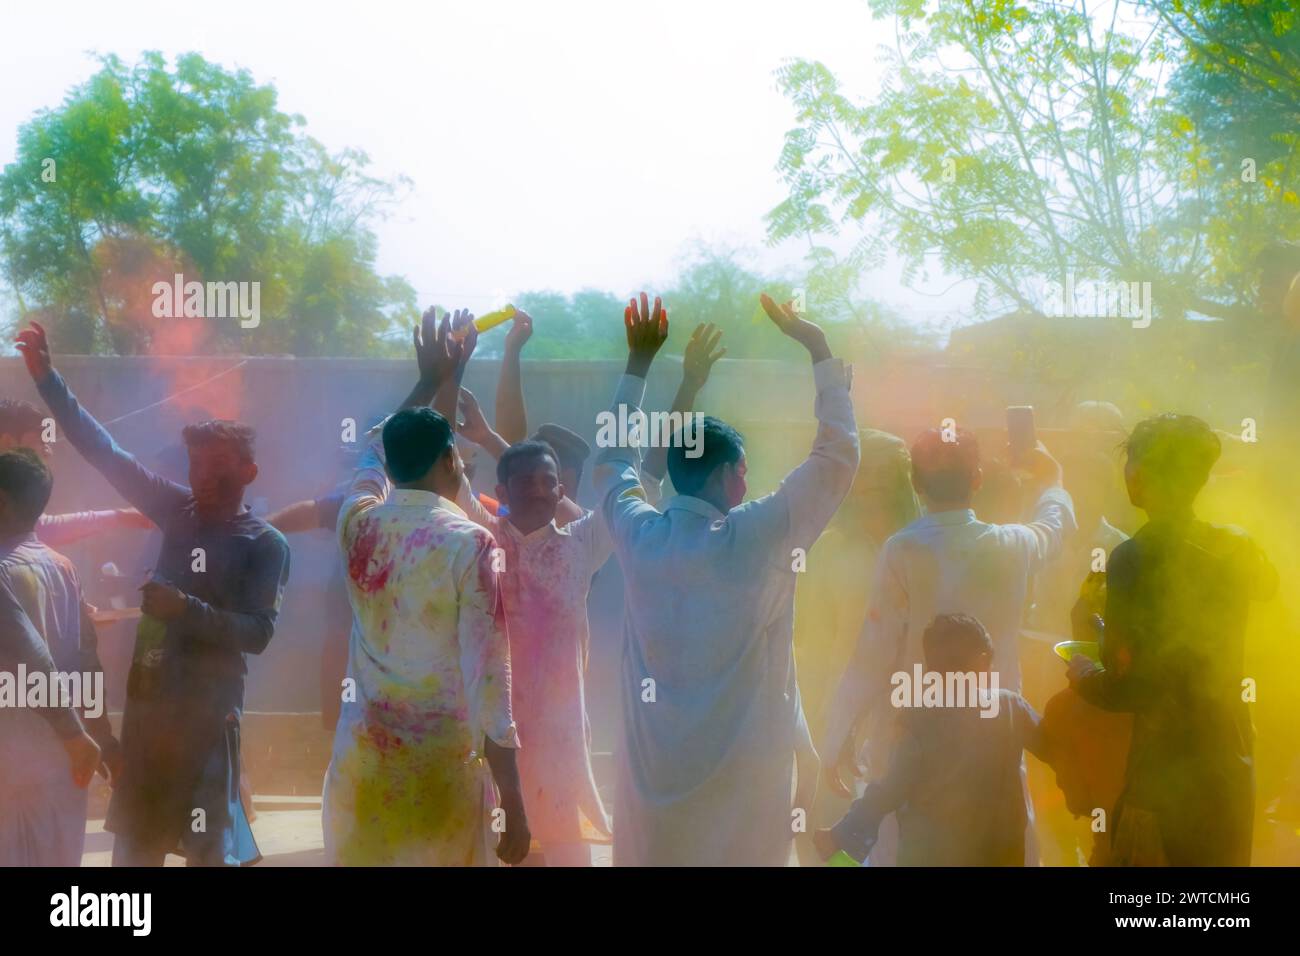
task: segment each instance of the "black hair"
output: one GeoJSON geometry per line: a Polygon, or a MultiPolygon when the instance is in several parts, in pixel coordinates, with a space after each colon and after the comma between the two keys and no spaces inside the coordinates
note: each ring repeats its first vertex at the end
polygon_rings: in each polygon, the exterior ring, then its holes
{"type": "Polygon", "coordinates": [[[187,450],[219,443],[227,443],[233,445],[242,459],[249,462],[254,460],[255,431],[251,426],[237,421],[214,419],[187,426],[182,430],[182,437],[187,450]]]}
{"type": "Polygon", "coordinates": [[[42,430],[45,417],[35,406],[26,401],[9,399],[0,399],[0,434],[12,436],[16,439],[33,432],[38,432],[42,430]]]}
{"type": "Polygon", "coordinates": [[[442,456],[454,447],[454,434],[446,418],[430,407],[402,409],[390,417],[384,426],[382,433],[387,469],[394,482],[404,484],[417,481],[424,477],[442,456]]]}
{"type": "Polygon", "coordinates": [[[737,430],[715,417],[705,415],[695,437],[700,454],[696,457],[687,457],[683,432],[690,422],[689,417],[673,434],[667,458],[667,469],[675,490],[680,494],[695,496],[702,490],[717,467],[738,462],[745,456],[743,438],[737,430]]]}
{"type": "Polygon", "coordinates": [[[1222,450],[1220,439],[1205,421],[1194,416],[1171,413],[1165,413],[1147,419],[1136,425],[1124,446],[1130,463],[1139,467],[1157,491],[1176,499],[1192,500],[1208,480],[1210,471],[1219,458],[1222,450]]]}
{"type": "Polygon", "coordinates": [[[915,483],[924,494],[936,502],[960,502],[968,499],[974,491],[975,481],[980,468],[981,453],[977,437],[964,429],[955,429],[954,441],[945,440],[943,429],[933,428],[922,433],[911,447],[912,470],[915,483]]]}
{"type": "Polygon", "coordinates": [[[560,457],[550,444],[542,440],[530,439],[511,445],[499,458],[496,471],[498,483],[506,486],[513,472],[520,471],[519,464],[526,460],[544,457],[550,457],[555,464],[558,472],[562,466],[560,457]]]}
{"type": "Polygon", "coordinates": [[[960,672],[972,670],[978,658],[984,654],[992,654],[993,648],[991,639],[984,625],[974,616],[963,613],[939,614],[924,631],[922,641],[926,667],[932,671],[945,672],[960,672]]]}
{"type": "Polygon", "coordinates": [[[6,495],[20,523],[27,528],[33,528],[48,504],[53,485],[53,477],[50,470],[36,453],[26,448],[18,448],[0,454],[0,490],[6,495]]]}

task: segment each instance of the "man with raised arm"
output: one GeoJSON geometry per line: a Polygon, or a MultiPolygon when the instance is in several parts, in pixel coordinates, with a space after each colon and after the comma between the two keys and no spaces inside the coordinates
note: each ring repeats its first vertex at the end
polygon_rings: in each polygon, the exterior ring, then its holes
{"type": "Polygon", "coordinates": [[[142,612],[123,716],[123,771],[109,807],[106,828],[115,834],[113,865],[161,866],[167,853],[180,852],[190,865],[239,865],[257,862],[261,858],[239,798],[239,723],[243,706],[246,654],[260,654],[270,642],[289,571],[289,551],[283,535],[253,515],[242,499],[257,475],[251,427],[235,421],[211,421],[185,427],[183,434],[189,456],[189,488],[151,472],[115,443],[109,434],[78,402],[52,364],[44,330],[35,322],[19,335],[18,347],[63,436],[119,493],[164,531],[154,576],[143,588],[142,612]]]}
{"type": "MultiPolygon", "coordinates": [[[[625,732],[618,763],[614,860],[616,865],[783,865],[788,861],[794,829],[792,798],[795,750],[806,742],[793,659],[794,549],[810,549],[848,491],[859,460],[858,440],[845,366],[831,355],[822,329],[764,295],[761,304],[778,328],[807,349],[813,361],[819,429],[809,456],[770,495],[745,503],[746,458],[740,434],[711,416],[687,449],[682,433],[675,436],[666,464],[677,495],[664,502],[662,512],[647,504],[639,475],[639,449],[633,445],[603,448],[597,456],[595,484],[626,583],[626,615],[621,677],[625,732]]],[[[647,371],[667,335],[668,315],[657,298],[652,311],[644,293],[624,311],[630,358],[612,404],[615,417],[623,404],[629,421],[639,415],[647,371]]]]}
{"type": "MultiPolygon", "coordinates": [[[[493,850],[504,863],[519,863],[528,853],[530,838],[514,751],[520,745],[511,709],[510,654],[496,566],[496,543],[489,531],[470,522],[454,502],[462,486],[463,466],[455,446],[453,427],[459,382],[476,340],[472,327],[462,343],[454,340],[447,317],[439,327],[431,309],[414,335],[420,378],[401,409],[373,430],[339,514],[337,532],[346,561],[353,622],[347,670],[353,693],[344,696],[325,786],[323,818],[327,860],[338,865],[458,866],[490,864],[493,850]],[[495,780],[505,824],[498,846],[489,845],[490,784],[495,780]]],[[[472,321],[472,315],[457,313],[457,328],[472,321]]]]}

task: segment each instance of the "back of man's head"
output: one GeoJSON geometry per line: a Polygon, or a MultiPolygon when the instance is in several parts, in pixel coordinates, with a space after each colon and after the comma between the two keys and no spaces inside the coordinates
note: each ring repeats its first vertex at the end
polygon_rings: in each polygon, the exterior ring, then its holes
{"type": "Polygon", "coordinates": [[[1138,471],[1146,499],[1141,505],[1189,507],[1207,481],[1211,470],[1221,454],[1221,441],[1206,422],[1194,416],[1172,413],[1165,413],[1144,420],[1136,426],[1125,444],[1129,468],[1138,471]]]}
{"type": "Polygon", "coordinates": [[[975,435],[963,429],[950,430],[934,428],[922,433],[913,444],[911,450],[913,480],[917,490],[929,501],[942,504],[961,504],[969,502],[980,482],[980,448],[975,435]]]}
{"type": "Polygon", "coordinates": [[[9,531],[25,532],[33,530],[49,501],[53,484],[52,474],[39,455],[27,448],[19,448],[0,453],[0,494],[3,498],[3,523],[9,531]]]}
{"type": "Polygon", "coordinates": [[[744,456],[743,438],[738,431],[718,418],[705,415],[702,419],[702,427],[695,433],[693,446],[688,450],[681,428],[673,435],[667,457],[667,467],[673,486],[677,493],[690,496],[699,496],[716,469],[722,466],[739,462],[744,456]],[[701,452],[697,457],[688,457],[687,450],[701,452]]]}
{"type": "Polygon", "coordinates": [[[442,455],[454,447],[454,433],[445,417],[428,407],[402,409],[390,417],[383,428],[382,437],[388,473],[396,484],[411,484],[425,477],[442,455]]]}

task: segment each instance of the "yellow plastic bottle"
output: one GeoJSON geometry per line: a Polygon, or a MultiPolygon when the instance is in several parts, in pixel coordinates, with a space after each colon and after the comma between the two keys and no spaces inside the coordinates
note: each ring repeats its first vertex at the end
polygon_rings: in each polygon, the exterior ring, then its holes
{"type": "Polygon", "coordinates": [[[504,308],[479,317],[474,320],[475,327],[480,334],[512,319],[517,311],[513,304],[508,304],[504,308]]]}
{"type": "MultiPolygon", "coordinates": [[[[503,308],[476,318],[473,322],[474,327],[480,334],[498,326],[510,320],[516,315],[517,310],[511,303],[503,308]]],[[[468,328],[464,327],[453,331],[454,338],[463,338],[468,332],[468,328]]]]}

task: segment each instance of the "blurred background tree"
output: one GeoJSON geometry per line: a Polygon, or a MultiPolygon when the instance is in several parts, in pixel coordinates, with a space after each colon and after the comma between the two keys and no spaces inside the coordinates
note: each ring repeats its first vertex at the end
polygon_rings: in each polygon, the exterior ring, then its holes
{"type": "Polygon", "coordinates": [[[1236,110],[1239,100],[1266,89],[1294,118],[1299,77],[1289,0],[1245,4],[1175,0],[1164,3],[1018,3],[1013,0],[869,0],[876,17],[894,19],[893,44],[882,51],[889,70],[880,94],[864,104],[852,100],[824,64],[794,59],[778,71],[778,83],[797,110],[798,125],[788,132],[779,164],[790,195],[769,214],[769,236],[775,241],[798,236],[828,237],[848,230],[858,241],[844,259],[861,269],[879,264],[890,252],[901,256],[908,277],[921,273],[933,256],[949,274],[977,281],[975,312],[985,316],[1009,309],[1038,312],[1044,281],[1063,282],[1068,271],[1094,281],[1151,281],[1157,315],[1243,318],[1251,307],[1244,263],[1277,233],[1295,232],[1296,131],[1259,99],[1246,111],[1236,110]],[[1254,191],[1241,178],[1242,149],[1257,150],[1267,187],[1254,191]],[[1237,140],[1218,138],[1226,126],[1237,140]]]}
{"type": "Polygon", "coordinates": [[[115,56],[101,57],[101,69],[56,108],[42,111],[20,129],[17,159],[0,174],[0,254],[21,315],[46,319],[57,350],[82,353],[223,352],[358,355],[385,351],[385,333],[415,320],[415,292],[404,280],[375,272],[376,239],[370,227],[398,197],[406,181],[385,182],[366,175],[367,155],[354,149],[332,154],[301,132],[304,119],[278,111],[273,87],[257,84],[246,71],[228,71],[194,53],[178,57],[172,69],[158,53],[147,53],[130,68],[115,56]],[[179,272],[188,280],[260,282],[261,325],[246,330],[231,322],[157,320],[152,316],[152,285],[179,272]]]}

